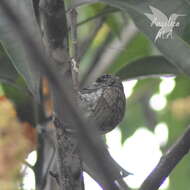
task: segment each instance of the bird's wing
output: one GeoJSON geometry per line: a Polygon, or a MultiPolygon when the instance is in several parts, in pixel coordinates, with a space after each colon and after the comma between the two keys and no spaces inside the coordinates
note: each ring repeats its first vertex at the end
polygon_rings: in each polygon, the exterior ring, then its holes
{"type": "Polygon", "coordinates": [[[81,88],[81,93],[89,93],[93,92],[98,89],[102,87],[101,85],[96,82],[93,82],[93,83],[89,85],[82,89],[81,88]]]}
{"type": "Polygon", "coordinates": [[[154,16],[154,18],[157,18],[157,23],[167,23],[168,21],[168,19],[166,15],[158,9],[154,7],[150,6],[149,7],[151,10],[154,16]]]}
{"type": "Polygon", "coordinates": [[[102,94],[103,93],[103,89],[99,88],[100,89],[94,89],[90,88],[92,89],[82,89],[79,94],[79,100],[80,98],[79,105],[83,105],[81,104],[88,106],[90,108],[92,108],[92,106],[94,107],[98,101],[97,100],[102,94]]]}

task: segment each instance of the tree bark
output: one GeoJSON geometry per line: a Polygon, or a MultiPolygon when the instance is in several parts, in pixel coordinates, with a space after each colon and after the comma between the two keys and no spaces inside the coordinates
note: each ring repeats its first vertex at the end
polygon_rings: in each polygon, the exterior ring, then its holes
{"type": "MultiPolygon", "coordinates": [[[[40,0],[40,12],[41,18],[40,22],[43,29],[43,39],[45,47],[48,53],[49,59],[51,60],[51,64],[55,65],[57,75],[60,80],[65,82],[69,84],[70,89],[69,89],[73,102],[76,102],[75,98],[76,96],[73,86],[72,80],[71,69],[69,60],[68,43],[68,36],[66,14],[64,2],[61,0],[40,0]]],[[[72,190],[76,189],[79,190],[83,189],[82,167],[79,149],[78,148],[78,139],[74,133],[66,131],[73,131],[74,127],[70,118],[69,113],[66,106],[60,109],[60,102],[59,95],[52,85],[52,91],[54,107],[54,111],[57,118],[55,123],[57,144],[56,142],[58,167],[59,169],[58,177],[60,188],[62,190],[72,190]]]]}

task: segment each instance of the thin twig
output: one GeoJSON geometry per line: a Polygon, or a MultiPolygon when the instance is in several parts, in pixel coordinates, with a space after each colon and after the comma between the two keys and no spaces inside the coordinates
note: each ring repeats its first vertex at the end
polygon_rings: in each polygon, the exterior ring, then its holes
{"type": "Polygon", "coordinates": [[[85,24],[100,17],[105,17],[103,16],[113,13],[121,11],[120,10],[116,8],[112,7],[106,6],[102,11],[97,14],[82,21],[78,23],[77,24],[78,27],[83,25],[84,24],[85,24]]]}
{"type": "Polygon", "coordinates": [[[145,180],[139,189],[140,190],[157,190],[164,181],[169,175],[175,167],[188,152],[189,152],[190,148],[190,126],[189,126],[183,136],[179,138],[175,144],[162,156],[159,162],[155,168],[149,175],[145,180]]]}
{"type": "MultiPolygon", "coordinates": [[[[101,45],[94,54],[95,54],[91,62],[91,64],[89,68],[87,69],[82,78],[80,85],[81,88],[88,84],[88,83],[93,81],[93,79],[99,77],[98,75],[94,76],[93,74],[94,78],[90,80],[89,79],[90,77],[96,68],[98,65],[99,67],[99,60],[101,57],[104,51],[109,44],[112,38],[111,32],[110,31],[106,37],[105,41],[101,45]]],[[[103,73],[99,73],[100,76],[103,73]]]]}
{"type": "Polygon", "coordinates": [[[22,162],[28,167],[33,170],[35,168],[25,160],[22,162]]]}
{"type": "Polygon", "coordinates": [[[72,58],[71,61],[72,77],[74,89],[76,93],[76,95],[79,89],[79,67],[78,50],[77,33],[77,11],[75,9],[71,9],[69,13],[70,17],[70,21],[71,35],[71,46],[70,50],[71,58],[72,58]]]}
{"type": "Polygon", "coordinates": [[[79,48],[80,47],[78,52],[79,62],[87,52],[88,51],[90,47],[98,32],[104,23],[104,18],[102,18],[100,19],[96,22],[95,21],[95,26],[94,30],[89,33],[88,37],[85,38],[84,41],[83,41],[79,44],[79,48]]]}

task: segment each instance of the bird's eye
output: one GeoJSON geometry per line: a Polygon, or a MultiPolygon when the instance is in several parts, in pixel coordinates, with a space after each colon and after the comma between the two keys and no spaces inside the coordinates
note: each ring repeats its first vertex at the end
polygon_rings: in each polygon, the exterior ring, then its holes
{"type": "Polygon", "coordinates": [[[104,75],[103,75],[96,80],[97,83],[98,81],[98,83],[107,81],[107,79],[111,78],[111,75],[107,74],[106,74],[104,75]]]}

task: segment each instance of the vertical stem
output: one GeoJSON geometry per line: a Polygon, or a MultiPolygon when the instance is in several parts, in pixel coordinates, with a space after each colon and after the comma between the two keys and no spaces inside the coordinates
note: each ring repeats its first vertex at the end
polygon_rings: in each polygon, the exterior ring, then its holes
{"type": "MultiPolygon", "coordinates": [[[[44,36],[43,37],[44,44],[51,62],[55,66],[57,77],[63,82],[63,86],[66,82],[69,87],[69,93],[71,98],[73,102],[76,102],[76,95],[75,88],[72,82],[72,71],[71,66],[69,63],[70,58],[69,57],[68,35],[66,15],[65,6],[63,0],[40,0],[40,6],[41,22],[44,36]]],[[[78,139],[75,134],[71,132],[75,127],[71,119],[68,109],[63,100],[59,98],[60,96],[54,86],[52,86],[52,91],[54,107],[54,111],[56,115],[56,121],[54,122],[56,130],[56,142],[57,157],[59,172],[58,176],[60,188],[60,190],[82,190],[83,188],[82,169],[82,165],[79,151],[78,150],[78,139]],[[59,102],[63,102],[63,106],[61,107],[59,102]]],[[[76,53],[74,53],[74,54],[76,58],[76,53]]]]}
{"type": "Polygon", "coordinates": [[[71,60],[72,76],[73,83],[74,89],[77,93],[79,89],[79,67],[78,50],[77,33],[77,11],[75,9],[71,9],[69,13],[70,13],[70,20],[71,36],[71,43],[70,54],[72,59],[71,60]]]}

